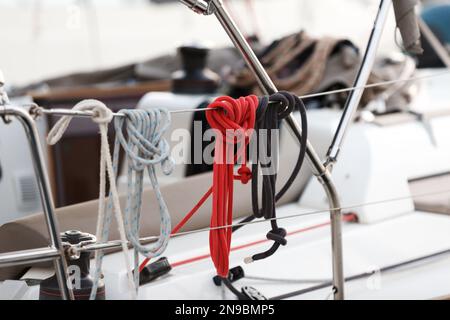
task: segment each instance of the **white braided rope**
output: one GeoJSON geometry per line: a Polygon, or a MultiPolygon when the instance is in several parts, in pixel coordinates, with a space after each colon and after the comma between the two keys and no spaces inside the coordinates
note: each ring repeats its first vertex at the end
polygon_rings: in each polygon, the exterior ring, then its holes
{"type": "MultiPolygon", "coordinates": [[[[105,225],[105,211],[106,172],[108,173],[110,188],[110,200],[113,204],[116,219],[126,266],[131,298],[135,300],[136,296],[134,288],[133,276],[128,256],[128,250],[126,234],[115,178],[110,152],[107,133],[108,133],[108,124],[113,120],[113,113],[106,105],[99,101],[90,99],[81,101],[72,108],[76,111],[93,111],[93,121],[99,125],[101,140],[100,175],[99,197],[98,216],[96,236],[99,242],[107,242],[109,237],[105,237],[104,227],[105,225]]],[[[47,143],[52,146],[59,141],[68,127],[73,116],[64,116],[56,123],[50,131],[47,137],[47,143]]],[[[95,299],[97,291],[98,282],[101,272],[101,256],[104,254],[100,251],[96,251],[95,256],[96,267],[94,277],[94,286],[90,298],[95,299]]]]}

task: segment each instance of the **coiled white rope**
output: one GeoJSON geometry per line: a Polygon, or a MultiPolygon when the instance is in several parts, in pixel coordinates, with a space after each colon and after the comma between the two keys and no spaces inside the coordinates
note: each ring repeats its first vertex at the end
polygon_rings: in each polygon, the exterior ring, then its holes
{"type": "Polygon", "coordinates": [[[159,184],[156,176],[155,165],[160,164],[164,174],[168,175],[173,171],[174,162],[170,155],[169,143],[162,137],[171,124],[171,118],[168,109],[153,108],[148,110],[121,110],[125,117],[115,118],[116,137],[113,160],[113,165],[116,169],[118,162],[120,145],[125,150],[127,159],[127,202],[125,212],[125,223],[127,236],[134,248],[135,256],[135,266],[134,271],[136,291],[139,286],[139,253],[148,258],[159,256],[167,247],[171,231],[171,221],[169,212],[160,190],[159,184]],[[144,171],[147,171],[159,205],[160,217],[160,234],[158,241],[149,246],[143,246],[139,239],[139,223],[141,214],[144,171]],[[124,122],[128,139],[124,138],[123,129],[124,122]]]}
{"type": "MultiPolygon", "coordinates": [[[[100,175],[99,200],[97,228],[96,234],[99,242],[104,242],[108,241],[109,232],[105,232],[105,221],[111,220],[111,210],[105,211],[106,170],[108,173],[110,188],[110,196],[109,200],[114,208],[115,216],[116,219],[126,266],[131,295],[132,300],[136,298],[136,294],[134,288],[133,277],[128,255],[128,243],[118,195],[108,141],[108,124],[113,120],[113,113],[106,105],[97,100],[84,100],[74,106],[72,110],[79,111],[91,111],[94,113],[92,117],[93,121],[99,125],[101,140],[100,175]]],[[[46,141],[50,145],[56,144],[62,137],[67,128],[73,116],[64,116],[56,123],[49,133],[46,141]]],[[[94,277],[94,286],[90,298],[95,299],[97,291],[98,283],[101,272],[101,264],[103,253],[102,251],[96,251],[95,255],[96,267],[94,277]]]]}

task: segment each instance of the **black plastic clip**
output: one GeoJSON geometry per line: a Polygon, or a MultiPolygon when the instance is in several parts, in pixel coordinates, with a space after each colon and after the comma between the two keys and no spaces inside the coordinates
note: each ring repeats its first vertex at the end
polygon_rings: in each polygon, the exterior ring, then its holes
{"type": "Polygon", "coordinates": [[[139,286],[149,283],[166,274],[170,272],[172,268],[167,258],[165,257],[161,257],[161,258],[154,262],[148,265],[140,272],[139,277],[139,286]]]}
{"type": "MultiPolygon", "coordinates": [[[[240,265],[229,270],[228,279],[230,282],[231,283],[232,283],[241,279],[245,277],[245,274],[243,269],[240,265]]],[[[214,284],[217,286],[221,286],[222,284],[222,279],[221,277],[216,275],[216,276],[213,277],[214,284]]]]}

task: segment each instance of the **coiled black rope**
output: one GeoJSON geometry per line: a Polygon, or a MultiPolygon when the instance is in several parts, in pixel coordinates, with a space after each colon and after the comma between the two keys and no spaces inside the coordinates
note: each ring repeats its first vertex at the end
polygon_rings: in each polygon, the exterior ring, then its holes
{"type": "MultiPolygon", "coordinates": [[[[282,198],[292,185],[300,171],[306,154],[307,134],[307,122],[306,109],[302,101],[294,94],[285,91],[281,91],[270,96],[260,97],[260,102],[257,112],[257,119],[255,128],[258,139],[265,137],[265,144],[258,143],[257,159],[252,165],[252,199],[253,215],[244,219],[241,223],[249,222],[257,218],[261,218],[270,219],[272,229],[267,233],[267,238],[274,241],[273,246],[266,251],[254,255],[246,260],[249,262],[264,259],[274,254],[281,245],[286,245],[286,230],[278,227],[275,205],[282,198]],[[299,111],[301,119],[302,135],[297,137],[300,144],[299,152],[296,164],[291,174],[286,182],[280,190],[276,194],[276,185],[278,165],[278,137],[272,138],[274,133],[278,133],[281,120],[289,116],[294,111],[299,111]],[[261,170],[263,178],[261,197],[261,209],[259,205],[258,177],[261,170]]],[[[234,232],[241,227],[239,226],[233,229],[234,232]]]]}

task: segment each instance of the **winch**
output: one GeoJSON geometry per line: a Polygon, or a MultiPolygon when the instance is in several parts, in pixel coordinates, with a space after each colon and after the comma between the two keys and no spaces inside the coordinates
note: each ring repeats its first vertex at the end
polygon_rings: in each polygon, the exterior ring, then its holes
{"type": "MultiPolygon", "coordinates": [[[[75,300],[88,300],[93,286],[93,280],[90,275],[90,252],[76,250],[73,255],[70,250],[68,250],[68,254],[66,256],[68,266],[69,280],[73,290],[75,300]]],[[[61,239],[65,247],[82,246],[96,243],[96,238],[94,235],[75,230],[70,230],[61,234],[61,239]]],[[[55,274],[53,276],[41,282],[40,287],[39,300],[61,300],[61,293],[56,276],[55,274]]],[[[100,279],[97,292],[96,300],[105,300],[105,287],[104,282],[100,279]]]]}

